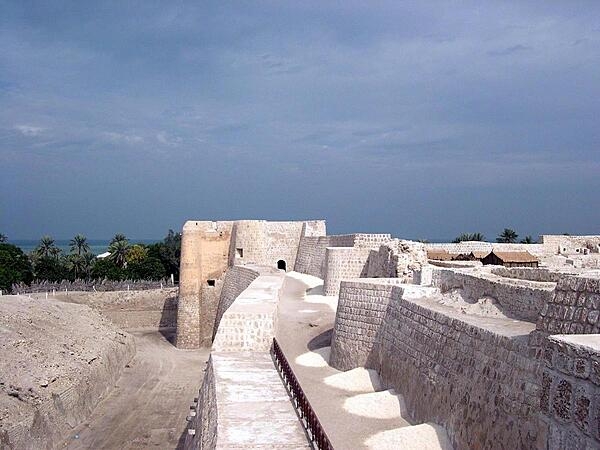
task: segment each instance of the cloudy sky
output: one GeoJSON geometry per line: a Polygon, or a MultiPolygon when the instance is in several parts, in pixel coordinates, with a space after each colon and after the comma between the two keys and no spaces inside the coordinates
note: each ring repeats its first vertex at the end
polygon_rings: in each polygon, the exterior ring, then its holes
{"type": "Polygon", "coordinates": [[[180,229],[186,219],[266,218],[275,220],[326,218],[330,232],[390,232],[399,237],[442,239],[477,230],[492,240],[504,226],[516,229],[520,235],[547,233],[600,233],[600,1],[479,1],[209,2],[80,2],[0,0],[0,231],[12,238],[36,238],[45,233],[64,239],[80,232],[91,238],[107,238],[119,231],[136,238],[161,238],[168,228],[180,229]]]}

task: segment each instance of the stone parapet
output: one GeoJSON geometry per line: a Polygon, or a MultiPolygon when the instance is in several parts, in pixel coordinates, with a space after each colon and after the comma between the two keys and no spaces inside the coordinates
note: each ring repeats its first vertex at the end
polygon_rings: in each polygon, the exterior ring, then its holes
{"type": "Polygon", "coordinates": [[[566,276],[559,281],[554,294],[541,310],[537,325],[539,331],[551,334],[587,334],[600,332],[600,279],[574,276],[566,276]]]}
{"type": "Polygon", "coordinates": [[[549,337],[544,353],[545,367],[543,374],[540,404],[543,421],[549,426],[548,449],[555,450],[568,448],[579,449],[587,449],[600,448],[600,397],[598,393],[600,389],[600,335],[570,336],[559,335],[549,337]]]}
{"type": "Polygon", "coordinates": [[[214,339],[212,348],[214,352],[230,352],[241,351],[264,352],[269,351],[274,335],[276,319],[277,304],[285,276],[283,272],[259,276],[241,293],[224,313],[222,317],[214,339]]]}

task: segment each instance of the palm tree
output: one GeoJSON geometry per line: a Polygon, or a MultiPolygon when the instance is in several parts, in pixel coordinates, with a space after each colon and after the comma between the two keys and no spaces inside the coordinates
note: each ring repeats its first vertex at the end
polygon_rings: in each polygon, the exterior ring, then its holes
{"type": "Polygon", "coordinates": [[[96,261],[96,257],[93,253],[89,252],[87,252],[83,254],[83,256],[85,264],[85,271],[86,279],[89,279],[91,276],[91,272],[93,268],[96,261]]]}
{"type": "Polygon", "coordinates": [[[44,257],[53,256],[57,257],[59,253],[55,252],[57,250],[61,251],[55,246],[55,242],[53,238],[45,234],[41,239],[35,251],[38,255],[44,257]]]}
{"type": "Polygon", "coordinates": [[[518,235],[514,230],[507,228],[505,228],[501,234],[497,237],[496,241],[499,243],[513,243],[517,242],[518,235]]]}
{"type": "Polygon", "coordinates": [[[111,245],[117,242],[122,241],[128,242],[128,240],[124,234],[122,233],[117,233],[111,240],[109,245],[111,245]]]}
{"type": "Polygon", "coordinates": [[[535,244],[536,242],[532,237],[531,235],[527,235],[525,238],[520,241],[520,243],[527,244],[535,244]]]}
{"type": "Polygon", "coordinates": [[[108,250],[111,253],[109,257],[116,265],[122,268],[126,266],[126,257],[129,246],[128,241],[124,234],[118,233],[111,241],[108,250]]]}
{"type": "Polygon", "coordinates": [[[67,259],[67,267],[69,271],[73,272],[76,280],[81,274],[85,273],[86,267],[86,261],[84,257],[80,255],[76,254],[70,254],[67,259]]]}
{"type": "Polygon", "coordinates": [[[485,240],[485,236],[481,233],[477,232],[473,233],[463,233],[461,234],[452,241],[454,243],[458,243],[464,241],[483,241],[485,240]]]}
{"type": "Polygon", "coordinates": [[[6,243],[8,240],[7,236],[4,234],[0,233],[0,243],[6,243]]]}
{"type": "Polygon", "coordinates": [[[53,258],[58,260],[62,252],[62,250],[57,247],[52,247],[54,248],[51,248],[49,253],[53,258]]]}
{"type": "Polygon", "coordinates": [[[81,256],[82,254],[90,251],[90,247],[85,236],[81,234],[77,234],[70,242],[71,251],[72,253],[76,252],[78,256],[81,256]]]}

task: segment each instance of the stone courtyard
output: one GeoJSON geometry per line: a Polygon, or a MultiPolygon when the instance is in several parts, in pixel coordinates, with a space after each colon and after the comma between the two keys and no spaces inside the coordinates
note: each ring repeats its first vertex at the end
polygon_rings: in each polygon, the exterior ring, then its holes
{"type": "Polygon", "coordinates": [[[0,441],[3,448],[266,448],[396,449],[600,448],[600,279],[599,236],[542,236],[539,244],[495,244],[479,242],[427,244],[399,239],[387,234],[327,235],[325,221],[277,222],[245,221],[188,221],[183,228],[180,288],[133,293],[83,293],[51,298],[1,296],[2,364],[0,441]],[[530,266],[482,264],[483,255],[492,254],[528,253],[530,266]]]}

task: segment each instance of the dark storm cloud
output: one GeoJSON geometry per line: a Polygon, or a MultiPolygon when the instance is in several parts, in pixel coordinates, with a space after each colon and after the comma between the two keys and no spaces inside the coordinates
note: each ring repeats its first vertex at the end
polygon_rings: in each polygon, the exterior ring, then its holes
{"type": "Polygon", "coordinates": [[[319,2],[182,2],[3,2],[0,20],[0,153],[3,163],[0,231],[15,238],[37,237],[45,232],[64,238],[80,231],[92,237],[107,237],[119,229],[135,237],[154,237],[190,218],[328,218],[332,231],[386,231],[409,237],[447,237],[476,228],[488,236],[509,225],[526,234],[542,232],[596,233],[600,215],[596,207],[599,169],[600,55],[599,3],[595,2],[415,2],[344,2],[341,6],[319,2]]]}

